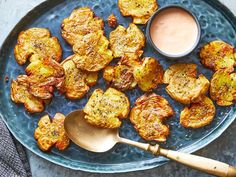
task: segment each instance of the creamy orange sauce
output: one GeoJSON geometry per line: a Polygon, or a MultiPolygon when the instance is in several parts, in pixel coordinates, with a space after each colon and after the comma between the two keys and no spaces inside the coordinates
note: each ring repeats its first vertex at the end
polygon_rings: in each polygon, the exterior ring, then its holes
{"type": "Polygon", "coordinates": [[[153,21],[150,30],[150,34],[153,42],[156,46],[159,49],[163,52],[167,54],[175,55],[179,55],[183,54],[191,49],[197,40],[198,34],[198,27],[196,22],[194,18],[187,12],[182,9],[173,7],[168,9],[164,10],[157,15],[153,21]]]}

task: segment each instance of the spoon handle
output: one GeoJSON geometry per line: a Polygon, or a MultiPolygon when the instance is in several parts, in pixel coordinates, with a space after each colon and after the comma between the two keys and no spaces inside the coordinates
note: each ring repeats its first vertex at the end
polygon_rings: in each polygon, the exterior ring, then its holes
{"type": "Polygon", "coordinates": [[[208,173],[214,175],[222,177],[236,177],[236,168],[233,167],[225,163],[207,158],[180,152],[176,151],[169,150],[160,148],[159,150],[159,154],[163,156],[173,160],[190,167],[194,169],[208,173]]]}
{"type": "Polygon", "coordinates": [[[146,143],[142,143],[123,138],[119,138],[119,142],[134,146],[146,151],[148,151],[154,154],[155,155],[160,155],[190,167],[194,169],[214,175],[222,177],[236,177],[236,168],[233,167],[225,163],[195,155],[193,155],[176,151],[164,149],[160,148],[158,144],[154,146],[146,143]]]}

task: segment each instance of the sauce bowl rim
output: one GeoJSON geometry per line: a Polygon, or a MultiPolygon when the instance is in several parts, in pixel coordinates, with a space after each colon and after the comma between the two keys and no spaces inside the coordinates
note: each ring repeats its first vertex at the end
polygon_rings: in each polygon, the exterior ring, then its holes
{"type": "Polygon", "coordinates": [[[193,12],[189,10],[185,7],[181,5],[173,4],[169,4],[171,5],[167,5],[160,8],[153,14],[148,22],[146,30],[146,34],[149,42],[156,51],[162,55],[167,57],[170,58],[180,58],[188,55],[193,52],[193,51],[198,45],[200,41],[201,37],[201,26],[199,22],[199,21],[196,16],[193,12]],[[150,30],[152,25],[152,23],[156,16],[160,14],[163,11],[168,9],[171,8],[178,8],[185,11],[186,12],[193,17],[193,18],[196,23],[198,30],[197,38],[194,44],[190,49],[185,52],[184,52],[181,54],[175,55],[166,53],[159,49],[154,43],[152,39],[150,34],[150,30]]]}

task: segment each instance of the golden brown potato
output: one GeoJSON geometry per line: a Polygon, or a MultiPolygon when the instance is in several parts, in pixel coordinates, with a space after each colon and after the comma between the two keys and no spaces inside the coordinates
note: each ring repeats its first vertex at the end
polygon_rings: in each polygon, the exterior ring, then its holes
{"type": "Polygon", "coordinates": [[[87,92],[89,90],[89,86],[95,84],[97,80],[98,76],[97,73],[91,73],[78,69],[73,61],[74,54],[71,56],[70,56],[61,63],[61,65],[64,69],[65,73],[65,79],[63,83],[60,86],[59,90],[64,93],[65,92],[67,98],[72,99],[79,99],[83,97],[87,92]]]}
{"type": "Polygon", "coordinates": [[[45,79],[44,81],[40,82],[31,77],[28,77],[29,87],[28,89],[29,93],[38,98],[40,98],[46,100],[50,100],[53,96],[54,86],[61,85],[59,84],[63,82],[63,78],[58,79],[53,77],[45,79]]]}
{"type": "Polygon", "coordinates": [[[44,109],[44,104],[43,100],[34,96],[30,93],[29,92],[29,86],[28,77],[25,75],[19,75],[16,80],[13,80],[11,84],[11,100],[16,103],[23,103],[27,111],[31,113],[42,112],[44,109]]]}
{"type": "Polygon", "coordinates": [[[160,84],[163,82],[163,76],[164,72],[162,67],[158,62],[156,59],[150,57],[146,57],[142,59],[142,63],[139,65],[134,66],[134,72],[133,72],[135,80],[137,81],[138,85],[142,91],[146,91],[144,92],[150,91],[154,89],[160,84]]]}
{"type": "Polygon", "coordinates": [[[32,59],[30,64],[28,65],[26,69],[26,73],[29,77],[29,92],[33,95],[42,99],[49,99],[53,96],[52,93],[53,93],[54,87],[56,87],[62,83],[64,79],[64,71],[63,67],[59,66],[61,65],[54,60],[45,58],[43,58],[43,59],[35,55],[32,59]]]}
{"type": "Polygon", "coordinates": [[[46,151],[50,150],[51,147],[55,145],[55,147],[62,151],[63,150],[65,150],[69,145],[70,141],[65,132],[64,127],[64,121],[65,117],[64,115],[60,113],[56,113],[52,121],[50,119],[48,115],[46,115],[41,118],[40,119],[38,123],[38,127],[35,129],[34,136],[37,142],[39,147],[42,151],[46,151]]]}
{"type": "Polygon", "coordinates": [[[105,68],[103,74],[103,78],[113,87],[118,89],[119,90],[123,91],[133,89],[137,84],[133,76],[133,72],[131,68],[127,66],[122,64],[119,64],[115,66],[109,66],[105,68]]]}
{"type": "Polygon", "coordinates": [[[117,25],[117,19],[115,15],[113,14],[112,14],[107,18],[108,24],[109,26],[113,28],[115,28],[117,25]]]}
{"type": "Polygon", "coordinates": [[[108,66],[104,69],[103,74],[103,78],[113,87],[118,89],[119,90],[123,91],[127,90],[132,89],[137,85],[137,83],[134,78],[133,73],[133,69],[135,65],[139,64],[140,60],[137,54],[131,53],[126,53],[118,63],[117,65],[113,66],[108,66]]]}
{"type": "Polygon", "coordinates": [[[31,28],[29,29],[21,32],[18,37],[17,43],[14,49],[15,58],[18,64],[22,65],[29,59],[34,55],[36,54],[43,58],[49,58],[54,60],[58,62],[60,62],[62,54],[62,50],[59,41],[56,37],[51,37],[50,31],[48,29],[42,28],[31,28]]]}
{"type": "Polygon", "coordinates": [[[124,54],[121,58],[119,62],[120,63],[124,64],[130,67],[134,68],[134,66],[139,65],[141,62],[140,56],[142,55],[142,51],[141,53],[139,52],[134,53],[130,52],[132,53],[124,53],[124,54]]]}
{"type": "Polygon", "coordinates": [[[138,24],[145,24],[157,9],[158,8],[157,1],[155,0],[118,0],[118,5],[121,12],[123,16],[132,16],[133,18],[133,23],[138,24]]]}
{"type": "Polygon", "coordinates": [[[102,30],[103,30],[104,24],[102,19],[98,17],[94,17],[94,12],[88,7],[82,7],[74,10],[73,11],[69,17],[64,19],[61,25],[62,32],[62,36],[69,44],[73,46],[75,43],[80,42],[80,41],[85,35],[102,30]]]}
{"type": "Polygon", "coordinates": [[[201,98],[208,90],[209,86],[209,82],[205,76],[201,74],[197,79],[196,74],[196,65],[192,64],[174,64],[166,71],[164,75],[164,79],[163,79],[168,86],[166,88],[167,93],[174,99],[184,104],[189,104],[193,102],[197,102],[201,100],[201,98]]]}
{"type": "Polygon", "coordinates": [[[64,74],[64,70],[59,63],[54,60],[52,60],[47,58],[35,57],[34,55],[33,59],[30,64],[26,67],[25,71],[27,75],[32,76],[33,76],[39,80],[39,81],[43,81],[45,78],[52,77],[62,77],[64,74]]]}
{"type": "Polygon", "coordinates": [[[234,52],[234,60],[235,58],[234,66],[236,66],[236,52],[234,52]]]}
{"type": "Polygon", "coordinates": [[[201,63],[207,67],[215,71],[219,70],[220,69],[228,69],[229,71],[233,71],[236,64],[236,61],[234,57],[234,47],[224,42],[225,41],[215,40],[217,41],[213,41],[203,47],[200,52],[201,63]]]}
{"type": "Polygon", "coordinates": [[[114,58],[116,58],[124,56],[125,53],[138,53],[142,54],[143,53],[142,48],[144,47],[145,43],[145,37],[143,33],[136,25],[131,23],[127,29],[120,25],[113,31],[110,34],[109,41],[110,39],[110,47],[113,53],[114,58]]]}
{"type": "Polygon", "coordinates": [[[197,66],[196,64],[186,63],[177,63],[172,65],[166,70],[164,74],[163,81],[165,84],[169,84],[169,83],[171,79],[174,75],[178,75],[183,76],[195,78],[197,77],[197,66]]]}
{"type": "Polygon", "coordinates": [[[98,127],[105,128],[117,128],[121,126],[121,122],[120,119],[127,118],[128,115],[130,110],[130,104],[128,99],[125,94],[113,88],[109,88],[104,92],[100,89],[96,89],[91,96],[85,106],[84,110],[85,114],[85,118],[89,123],[98,127]]]}
{"type": "Polygon", "coordinates": [[[85,36],[80,42],[75,44],[73,48],[74,53],[76,53],[74,57],[73,56],[73,60],[76,64],[77,68],[84,70],[93,72],[101,70],[111,62],[113,58],[112,53],[112,51],[108,49],[109,43],[109,42],[105,36],[103,35],[103,31],[99,31],[95,33],[91,33],[85,36]]]}
{"type": "Polygon", "coordinates": [[[178,77],[175,75],[171,80],[169,84],[166,88],[167,93],[174,99],[179,102],[185,104],[189,104],[193,102],[197,102],[200,101],[202,96],[205,95],[208,90],[209,86],[209,82],[205,76],[203,75],[198,75],[200,76],[196,79],[197,78],[185,77],[178,77]]]}
{"type": "Polygon", "coordinates": [[[181,112],[180,117],[180,124],[185,127],[188,128],[200,128],[207,125],[211,123],[214,117],[215,113],[215,107],[211,99],[205,96],[203,96],[201,101],[197,103],[191,103],[190,107],[185,107],[183,111],[181,112]]]}
{"type": "Polygon", "coordinates": [[[131,111],[130,118],[131,122],[133,123],[135,128],[143,139],[151,141],[152,140],[163,142],[166,141],[167,138],[170,133],[169,128],[169,126],[164,124],[164,122],[166,119],[174,114],[172,107],[169,104],[167,100],[160,96],[154,93],[148,95],[144,95],[137,99],[134,106],[131,111]]]}
{"type": "Polygon", "coordinates": [[[210,95],[213,100],[216,101],[217,104],[221,106],[228,106],[234,104],[234,103],[236,99],[236,73],[230,73],[229,71],[225,70],[217,70],[212,77],[210,85],[210,95]]]}

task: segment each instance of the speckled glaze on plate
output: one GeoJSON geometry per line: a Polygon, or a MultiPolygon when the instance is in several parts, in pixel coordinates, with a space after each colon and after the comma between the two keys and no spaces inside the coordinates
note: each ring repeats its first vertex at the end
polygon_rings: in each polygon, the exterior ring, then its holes
{"type": "MultiPolygon", "coordinates": [[[[87,95],[81,100],[73,101],[68,100],[62,95],[56,93],[50,105],[48,105],[43,113],[37,114],[28,114],[24,109],[23,105],[14,104],[10,99],[10,82],[5,82],[5,77],[9,77],[9,80],[15,79],[19,74],[24,74],[25,65],[22,67],[17,64],[14,58],[13,49],[19,32],[30,27],[44,27],[49,28],[53,35],[58,37],[63,48],[63,59],[72,53],[71,48],[62,38],[60,34],[60,25],[62,20],[70,14],[73,9],[77,7],[88,6],[92,8],[96,14],[105,20],[113,12],[118,18],[118,22],[126,27],[131,22],[131,18],[122,17],[117,6],[117,0],[99,0],[95,1],[91,0],[54,0],[44,2],[35,8],[24,17],[14,28],[5,41],[0,51],[0,115],[3,119],[14,136],[27,148],[38,155],[50,161],[68,168],[92,172],[107,173],[114,173],[150,169],[165,164],[168,160],[161,157],[155,157],[136,148],[126,145],[118,144],[111,151],[104,153],[92,153],[80,148],[73,144],[66,150],[61,152],[53,148],[51,153],[45,153],[39,150],[33,136],[39,118],[46,113],[52,116],[57,112],[61,112],[67,114],[71,111],[83,107],[94,89],[100,87],[105,89],[107,86],[102,78],[100,72],[100,78],[97,85],[91,89],[87,95]]],[[[195,14],[200,21],[202,29],[202,35],[200,44],[192,54],[182,59],[182,62],[189,62],[198,64],[198,70],[210,79],[212,72],[201,65],[198,56],[199,48],[206,42],[216,39],[221,39],[236,46],[236,19],[232,13],[224,6],[215,0],[158,0],[159,7],[162,7],[169,4],[180,4],[189,9],[195,14]]],[[[175,111],[175,115],[166,122],[170,125],[171,135],[166,143],[162,144],[162,147],[188,152],[193,152],[205,146],[218,137],[234,120],[236,116],[236,105],[228,107],[218,107],[215,118],[211,125],[205,127],[197,130],[187,129],[183,128],[179,123],[179,113],[183,109],[183,105],[173,100],[166,94],[164,85],[153,91],[169,100],[175,111]]],[[[124,120],[120,132],[121,136],[138,141],[143,141],[138,135],[132,126],[129,120],[124,120]]],[[[150,45],[146,44],[144,56],[151,56],[158,58],[163,67],[167,69],[169,65],[177,62],[167,60],[160,55],[154,52],[150,45]]],[[[126,93],[130,99],[132,107],[137,97],[143,94],[139,89],[135,89],[126,93]]],[[[105,32],[107,36],[112,29],[105,23],[105,32]]],[[[138,26],[143,30],[145,35],[145,26],[138,26]]]]}

